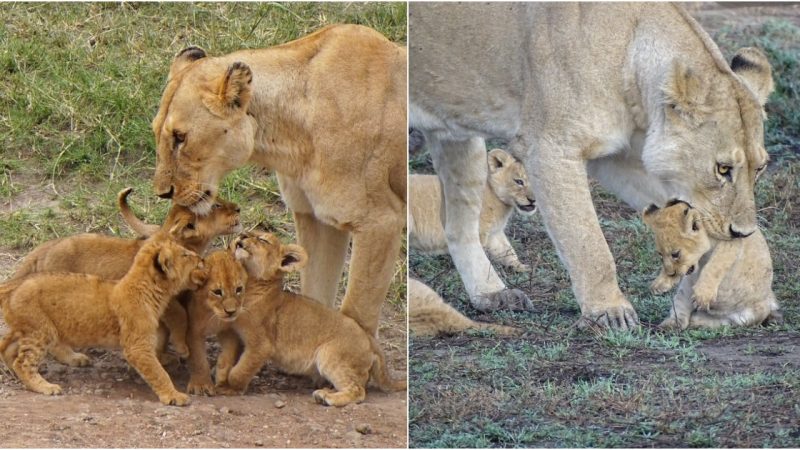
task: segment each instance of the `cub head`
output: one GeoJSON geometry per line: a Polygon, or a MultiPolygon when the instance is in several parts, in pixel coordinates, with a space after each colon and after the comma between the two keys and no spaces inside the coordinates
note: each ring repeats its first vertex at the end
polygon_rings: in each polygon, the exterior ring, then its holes
{"type": "Polygon", "coordinates": [[[210,213],[203,216],[196,214],[184,206],[174,204],[165,222],[164,228],[169,230],[169,235],[181,245],[193,247],[203,247],[216,237],[220,235],[231,234],[241,232],[242,228],[240,221],[240,208],[235,204],[218,198],[212,201],[210,213]]]}
{"type": "Polygon", "coordinates": [[[665,275],[672,277],[679,277],[693,273],[700,259],[712,247],[699,212],[687,203],[679,200],[670,200],[663,209],[651,204],[643,213],[643,221],[654,231],[657,251],[661,257],[665,275]]]}
{"type": "Polygon", "coordinates": [[[718,239],[730,239],[748,236],[756,230],[756,212],[754,196],[755,182],[766,167],[768,156],[764,148],[764,105],[773,87],[770,65],[763,53],[753,47],[739,50],[728,69],[722,58],[711,55],[717,67],[690,67],[676,59],[664,72],[661,88],[662,105],[649,120],[643,155],[645,169],[673,188],[673,194],[686,198],[704,215],[708,234],[718,239]]]}
{"type": "Polygon", "coordinates": [[[208,214],[212,207],[220,180],[230,171],[246,164],[254,150],[256,122],[247,112],[252,94],[253,73],[246,64],[210,57],[200,48],[190,47],[180,52],[173,61],[157,114],[152,123],[157,149],[157,163],[154,181],[155,192],[163,198],[172,198],[176,204],[188,207],[200,215],[208,214]]]}
{"type": "Polygon", "coordinates": [[[200,298],[204,297],[206,302],[217,318],[223,321],[234,321],[242,309],[247,279],[247,273],[243,266],[236,260],[232,252],[224,250],[219,250],[212,253],[205,258],[205,262],[208,269],[208,276],[204,286],[198,291],[200,298]]]}
{"type": "Polygon", "coordinates": [[[198,255],[169,239],[157,239],[152,239],[141,248],[137,254],[134,266],[139,267],[145,267],[156,282],[160,281],[168,286],[171,292],[177,292],[189,288],[195,288],[204,283],[208,273],[202,258],[198,255]]]}
{"type": "Polygon", "coordinates": [[[491,188],[497,197],[505,204],[514,207],[520,214],[527,215],[535,214],[536,209],[534,196],[528,180],[525,168],[521,162],[505,151],[500,149],[492,149],[488,155],[488,164],[489,168],[488,181],[491,188]]]}
{"type": "Polygon", "coordinates": [[[271,233],[252,232],[239,235],[231,244],[237,260],[243,263],[250,277],[261,280],[271,280],[282,279],[285,274],[302,269],[306,264],[308,257],[306,251],[298,245],[292,244],[282,244],[278,238],[271,233]]]}

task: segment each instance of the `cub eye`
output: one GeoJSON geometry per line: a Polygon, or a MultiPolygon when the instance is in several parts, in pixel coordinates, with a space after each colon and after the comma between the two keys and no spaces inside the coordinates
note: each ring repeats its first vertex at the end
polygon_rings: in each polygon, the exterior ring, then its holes
{"type": "Polygon", "coordinates": [[[221,208],[222,206],[222,205],[218,203],[214,203],[213,205],[212,203],[212,210],[221,208]]]}
{"type": "Polygon", "coordinates": [[[195,227],[194,223],[188,223],[186,226],[186,228],[190,230],[194,230],[195,228],[195,227]]]}
{"type": "Polygon", "coordinates": [[[679,250],[671,253],[671,255],[672,259],[677,261],[680,257],[680,250],[679,250]]]}
{"type": "Polygon", "coordinates": [[[517,185],[522,186],[524,186],[524,181],[520,179],[514,179],[514,181],[517,185]]]}
{"type": "Polygon", "coordinates": [[[180,145],[184,143],[186,138],[186,134],[176,130],[173,131],[174,144],[174,148],[176,148],[180,145]]]}
{"type": "Polygon", "coordinates": [[[730,181],[732,178],[732,166],[727,164],[718,163],[717,166],[717,173],[730,181]]]}
{"type": "Polygon", "coordinates": [[[241,295],[242,291],[243,293],[243,288],[244,287],[240,286],[236,288],[236,293],[237,295],[241,295]]]}
{"type": "Polygon", "coordinates": [[[216,289],[212,291],[212,295],[213,294],[216,296],[220,297],[224,294],[223,293],[221,289],[216,289]]]}

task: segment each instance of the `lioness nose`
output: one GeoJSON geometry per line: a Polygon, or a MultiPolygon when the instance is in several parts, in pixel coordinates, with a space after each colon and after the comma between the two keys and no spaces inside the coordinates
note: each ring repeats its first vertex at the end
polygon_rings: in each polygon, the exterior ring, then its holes
{"type": "Polygon", "coordinates": [[[734,225],[730,225],[729,228],[730,233],[733,238],[744,238],[749,236],[753,234],[754,232],[755,231],[745,232],[741,232],[737,230],[732,226],[734,225]]]}
{"type": "Polygon", "coordinates": [[[169,192],[157,194],[158,197],[165,199],[171,199],[174,193],[174,186],[171,185],[170,188],[169,192]]]}

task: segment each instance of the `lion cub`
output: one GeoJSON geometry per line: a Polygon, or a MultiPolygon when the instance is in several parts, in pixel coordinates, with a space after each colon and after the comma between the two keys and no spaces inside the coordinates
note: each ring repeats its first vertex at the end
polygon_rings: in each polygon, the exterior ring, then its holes
{"type": "Polygon", "coordinates": [[[215,395],[215,390],[211,378],[205,342],[208,335],[216,334],[223,349],[216,368],[217,380],[224,380],[238,355],[239,339],[233,331],[233,323],[241,312],[245,296],[245,289],[248,277],[245,269],[235,258],[232,250],[219,250],[212,253],[204,259],[209,274],[204,285],[193,293],[192,298],[188,305],[188,324],[187,341],[189,348],[189,361],[190,378],[187,389],[188,394],[205,395],[215,395]]]}
{"type": "Polygon", "coordinates": [[[660,327],[716,327],[724,325],[746,326],[761,323],[768,319],[780,322],[781,316],[775,296],[771,288],[773,273],[770,254],[765,238],[759,229],[749,237],[725,241],[715,240],[706,233],[700,213],[685,202],[678,200],[670,200],[663,209],[651,204],[643,213],[644,222],[654,231],[657,249],[662,258],[662,269],[650,288],[653,292],[659,294],[667,291],[681,280],[669,317],[661,323],[660,327]]]}
{"type": "MultiPolygon", "coordinates": [[[[46,242],[38,246],[25,257],[12,279],[18,279],[32,273],[45,272],[65,272],[91,274],[110,280],[118,280],[127,273],[137,253],[146,243],[142,238],[134,240],[98,234],[86,233],[46,242]]],[[[213,239],[220,235],[237,233],[241,232],[238,205],[218,199],[207,216],[198,216],[185,207],[174,203],[161,227],[145,224],[137,219],[129,209],[126,200],[132,188],[126,188],[118,194],[119,205],[125,219],[133,229],[144,236],[172,237],[179,244],[199,254],[203,254],[213,239]]],[[[178,354],[184,358],[189,352],[186,344],[187,318],[186,311],[178,301],[172,301],[169,305],[162,319],[169,331],[170,341],[178,354]]]]}
{"type": "MultiPolygon", "coordinates": [[[[325,388],[314,391],[313,396],[317,402],[333,406],[343,406],[353,402],[361,402],[365,397],[365,387],[370,378],[383,390],[393,391],[407,388],[405,380],[393,380],[389,375],[383,353],[374,338],[370,336],[353,320],[339,312],[309,298],[283,290],[284,274],[302,269],[308,257],[302,247],[295,245],[282,245],[274,235],[266,233],[241,234],[234,242],[236,258],[243,262],[249,276],[244,303],[247,314],[240,314],[233,323],[233,328],[244,344],[244,351],[236,364],[221,379],[219,371],[216,387],[219,393],[227,394],[244,392],[252,378],[268,360],[285,373],[310,376],[319,382],[321,377],[333,384],[334,389],[325,388]]],[[[235,356],[223,354],[220,359],[233,360],[235,356]]]]}
{"type": "MultiPolygon", "coordinates": [[[[522,215],[533,215],[536,210],[534,197],[523,164],[511,155],[500,149],[494,149],[488,153],[488,165],[489,173],[483,196],[479,222],[480,241],[491,257],[503,265],[520,272],[530,272],[530,267],[520,262],[504,231],[512,213],[515,209],[522,215]]],[[[436,175],[409,175],[409,193],[408,220],[409,246],[421,252],[433,254],[447,254],[448,250],[442,219],[444,212],[442,201],[441,185],[436,175]]]]}
{"type": "Polygon", "coordinates": [[[0,305],[10,330],[0,341],[0,354],[29,390],[50,395],[62,393],[60,386],[48,382],[38,373],[38,367],[48,350],[59,360],[73,356],[71,348],[94,346],[116,348],[121,347],[126,359],[152,388],[163,404],[186,405],[190,397],[177,391],[156,356],[156,336],[159,320],[171,298],[182,290],[195,287],[203,282],[206,275],[202,260],[197,254],[168,239],[154,239],[146,243],[137,254],[129,271],[118,281],[109,281],[93,275],[61,273],[45,273],[35,274],[0,285],[0,305]]]}

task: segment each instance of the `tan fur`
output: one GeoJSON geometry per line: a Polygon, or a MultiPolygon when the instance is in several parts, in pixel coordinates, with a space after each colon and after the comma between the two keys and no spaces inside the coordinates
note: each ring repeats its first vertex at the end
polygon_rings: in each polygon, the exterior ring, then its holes
{"type": "MultiPolygon", "coordinates": [[[[12,279],[21,278],[33,273],[48,272],[64,272],[90,274],[109,280],[118,280],[128,272],[136,254],[146,244],[144,239],[133,240],[97,234],[86,233],[46,242],[35,248],[24,258],[12,279]]],[[[211,213],[205,216],[197,216],[188,208],[173,204],[161,228],[139,222],[129,209],[125,199],[132,189],[128,188],[121,191],[118,196],[120,207],[130,225],[132,216],[136,225],[131,227],[146,236],[150,235],[175,239],[177,243],[199,254],[203,254],[210,243],[219,235],[237,233],[241,231],[238,205],[220,199],[216,201],[211,213]]],[[[185,340],[187,328],[187,312],[178,301],[172,301],[169,305],[162,319],[169,333],[170,342],[180,356],[187,357],[188,350],[185,340]]]]}
{"type": "MultiPolygon", "coordinates": [[[[229,371],[218,368],[216,384],[217,392],[227,394],[244,392],[252,378],[267,361],[286,373],[309,376],[317,380],[324,379],[333,384],[334,389],[325,388],[316,390],[312,395],[320,403],[333,406],[343,406],[353,402],[361,402],[365,397],[365,387],[370,378],[380,389],[392,391],[406,388],[406,380],[394,380],[390,377],[383,353],[374,337],[367,333],[352,319],[335,310],[306,297],[283,290],[283,277],[287,273],[299,270],[306,263],[307,255],[300,245],[283,245],[274,235],[266,233],[250,233],[239,236],[234,243],[236,258],[244,264],[249,276],[243,308],[247,313],[238,316],[233,323],[233,328],[244,344],[244,350],[236,363],[229,371]]],[[[236,357],[224,352],[219,359],[231,361],[236,357]]]]}
{"type": "Polygon", "coordinates": [[[759,229],[747,238],[732,240],[716,240],[707,233],[705,218],[695,209],[685,202],[669,202],[665,208],[650,207],[642,214],[645,222],[655,233],[657,250],[662,257],[662,267],[659,275],[652,285],[653,292],[662,293],[670,289],[682,279],[674,299],[670,315],[660,326],[684,329],[688,327],[716,327],[724,325],[745,326],[763,323],[768,318],[778,321],[781,316],[775,296],[771,288],[773,273],[769,250],[763,235],[759,229]]]}
{"type": "Polygon", "coordinates": [[[409,126],[423,133],[442,184],[446,207],[448,248],[473,303],[502,303],[506,297],[525,295],[520,291],[507,289],[481,248],[478,233],[479,200],[486,175],[481,158],[487,137],[508,139],[508,151],[525,163],[545,226],[570,276],[573,290],[581,308],[582,324],[594,323],[624,329],[638,325],[636,312],[619,288],[614,261],[594,210],[588,181],[590,176],[636,209],[675,197],[686,198],[705,215],[708,233],[717,239],[730,239],[756,232],[754,182],[767,160],[763,142],[763,107],[772,85],[770,64],[756,49],[740,50],[732,70],[713,41],[680,6],[664,3],[419,3],[409,5],[409,33],[412,38],[409,75],[409,126]]]}
{"type": "Polygon", "coordinates": [[[184,49],[174,60],[153,126],[159,156],[154,182],[156,192],[200,213],[206,213],[224,175],[249,163],[276,171],[283,199],[293,213],[299,241],[312,257],[301,275],[301,292],[330,306],[334,304],[351,235],[353,239],[347,289],[340,309],[372,334],[376,333],[381,308],[393,274],[393,266],[399,252],[406,215],[406,50],[369,28],[355,25],[332,25],[295,41],[271,48],[240,51],[212,58],[199,48],[184,49]]]}
{"type": "Polygon", "coordinates": [[[128,273],[118,281],[108,281],[93,275],[57,273],[35,274],[0,285],[0,301],[4,319],[11,330],[0,342],[0,355],[29,390],[50,395],[62,393],[60,386],[48,382],[38,373],[38,367],[48,350],[58,358],[66,351],[70,357],[62,361],[70,364],[81,361],[81,354],[72,354],[71,347],[97,347],[122,348],[125,358],[152,388],[163,404],[186,405],[190,397],[177,391],[156,357],[157,331],[159,320],[171,298],[183,289],[191,288],[204,281],[205,274],[201,257],[168,239],[157,239],[146,243],[137,254],[128,273]]]}
{"type": "Polygon", "coordinates": [[[519,329],[500,325],[476,322],[466,317],[451,306],[445,303],[441,297],[429,287],[420,281],[409,277],[408,284],[408,324],[410,333],[417,336],[435,336],[439,334],[445,334],[458,333],[473,330],[488,330],[493,331],[499,335],[515,335],[520,333],[519,329]]]}
{"type": "MultiPolygon", "coordinates": [[[[519,272],[529,272],[530,267],[520,262],[504,231],[514,209],[526,216],[535,213],[535,202],[524,166],[517,159],[500,149],[494,149],[488,153],[489,173],[480,208],[479,227],[480,242],[494,260],[519,272]]],[[[444,216],[441,187],[438,177],[431,175],[409,175],[409,195],[408,236],[409,247],[421,252],[435,254],[444,254],[448,252],[443,223],[444,216]]]]}
{"type": "Polygon", "coordinates": [[[188,307],[189,324],[187,338],[189,349],[189,362],[190,378],[187,389],[187,393],[199,395],[214,395],[215,391],[210,372],[205,343],[207,336],[216,334],[223,348],[222,354],[217,363],[217,374],[223,374],[222,378],[229,372],[238,356],[239,339],[233,332],[233,322],[242,311],[247,280],[247,273],[243,266],[235,259],[232,251],[218,250],[207,256],[205,260],[209,275],[204,286],[196,291],[188,307]],[[232,354],[233,358],[225,359],[232,354]],[[232,345],[233,349],[225,349],[232,345]]]}

